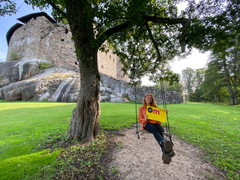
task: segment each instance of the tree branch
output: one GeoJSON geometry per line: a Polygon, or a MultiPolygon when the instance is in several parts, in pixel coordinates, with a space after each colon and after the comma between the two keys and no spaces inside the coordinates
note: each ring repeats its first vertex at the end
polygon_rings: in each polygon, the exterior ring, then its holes
{"type": "Polygon", "coordinates": [[[61,14],[66,18],[66,16],[67,16],[65,12],[64,12],[60,9],[59,8],[59,7],[54,4],[51,0],[47,0],[47,3],[51,5],[53,9],[55,9],[57,12],[61,14]]]}
{"type": "Polygon", "coordinates": [[[161,56],[156,42],[153,37],[152,33],[148,25],[148,23],[146,20],[146,24],[145,22],[147,30],[149,33],[150,38],[152,41],[157,52],[158,58],[160,62],[161,60],[161,56]]]}
{"type": "Polygon", "coordinates": [[[122,24],[109,29],[102,34],[99,39],[100,39],[99,47],[100,45],[101,47],[101,43],[102,44],[112,35],[118,32],[122,31],[126,29],[130,26],[130,22],[128,21],[122,24]]]}
{"type": "Polygon", "coordinates": [[[168,18],[162,18],[154,16],[144,16],[143,19],[147,21],[151,21],[155,23],[159,23],[170,24],[188,24],[188,25],[190,24],[190,20],[183,18],[172,19],[168,18]]]}
{"type": "MultiPolygon", "coordinates": [[[[190,25],[190,20],[182,18],[175,19],[165,18],[161,18],[153,16],[145,16],[142,18],[146,21],[151,21],[155,23],[172,24],[182,24],[182,26],[183,26],[181,31],[182,33],[179,41],[182,48],[182,51],[185,51],[186,39],[187,34],[187,30],[190,25]]],[[[110,36],[116,33],[126,29],[129,28],[130,24],[130,21],[128,21],[122,24],[109,29],[102,34],[99,39],[100,39],[99,46],[105,42],[110,36]]]]}
{"type": "MultiPolygon", "coordinates": [[[[112,22],[116,20],[129,20],[132,18],[128,18],[121,17],[117,18],[116,18],[108,20],[108,21],[101,24],[99,24],[92,30],[95,30],[105,24],[112,22]]],[[[94,22],[95,22],[95,21],[94,20],[94,22]]]]}
{"type": "Polygon", "coordinates": [[[182,24],[183,27],[182,27],[181,31],[182,33],[180,37],[179,42],[181,46],[183,52],[185,51],[185,47],[187,42],[186,36],[187,38],[187,30],[190,25],[190,20],[188,19],[181,18],[175,19],[165,18],[161,18],[153,16],[144,16],[143,19],[145,19],[147,21],[151,21],[155,23],[159,23],[170,24],[170,25],[173,24],[182,24]]]}

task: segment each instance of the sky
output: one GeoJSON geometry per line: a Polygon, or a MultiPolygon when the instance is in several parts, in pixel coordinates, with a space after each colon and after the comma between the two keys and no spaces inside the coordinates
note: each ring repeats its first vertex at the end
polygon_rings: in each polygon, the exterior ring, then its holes
{"type": "MultiPolygon", "coordinates": [[[[194,48],[191,53],[190,55],[183,59],[176,59],[172,62],[170,64],[171,68],[174,73],[178,73],[180,75],[182,74],[182,70],[183,70],[189,67],[190,68],[194,69],[194,70],[208,66],[207,65],[207,63],[210,53],[211,52],[201,53],[196,49],[194,48]]],[[[154,83],[149,81],[147,76],[142,79],[142,85],[151,86],[155,85],[154,84],[154,83]]]]}
{"type": "MultiPolygon", "coordinates": [[[[16,19],[18,18],[26,15],[31,13],[40,12],[39,8],[32,9],[32,6],[28,5],[27,5],[22,1],[24,0],[17,0],[17,6],[19,9],[17,13],[18,14],[13,14],[12,16],[8,16],[0,17],[0,22],[1,26],[0,31],[0,62],[4,62],[6,58],[8,46],[7,47],[6,35],[7,31],[15,24],[17,23],[21,23],[16,19]]],[[[187,57],[184,59],[178,59],[176,60],[172,63],[170,63],[172,70],[176,73],[181,74],[182,70],[187,68],[188,67],[189,67],[196,70],[196,69],[205,67],[208,59],[208,56],[211,54],[208,52],[203,54],[198,51],[197,49],[193,49],[192,54],[187,57]]],[[[153,83],[148,80],[148,77],[144,77],[142,80],[142,84],[145,85],[153,85],[153,83]]],[[[51,15],[51,11],[49,10],[43,10],[50,15],[51,15]]],[[[180,9],[184,7],[184,5],[180,7],[180,9]]]]}

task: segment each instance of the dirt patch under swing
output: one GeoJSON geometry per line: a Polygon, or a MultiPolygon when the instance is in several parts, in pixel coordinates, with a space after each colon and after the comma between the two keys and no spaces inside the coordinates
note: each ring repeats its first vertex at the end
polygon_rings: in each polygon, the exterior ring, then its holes
{"type": "Polygon", "coordinates": [[[136,130],[134,127],[129,129],[125,129],[119,132],[114,137],[115,142],[118,144],[118,148],[113,149],[112,154],[112,160],[108,163],[110,171],[112,171],[111,175],[111,179],[136,180],[189,180],[202,179],[200,180],[209,179],[220,179],[218,180],[228,179],[225,172],[224,172],[219,168],[203,159],[206,152],[187,143],[173,135],[172,138],[174,145],[174,150],[176,154],[172,159],[172,162],[168,165],[163,164],[162,157],[161,159],[162,154],[161,150],[158,144],[154,138],[152,134],[140,133],[140,139],[138,139],[136,134],[136,130]]]}

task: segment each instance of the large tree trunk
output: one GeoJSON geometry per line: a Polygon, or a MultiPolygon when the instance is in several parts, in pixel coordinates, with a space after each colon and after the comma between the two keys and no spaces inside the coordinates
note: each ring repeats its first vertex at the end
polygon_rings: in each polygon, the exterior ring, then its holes
{"type": "MultiPolygon", "coordinates": [[[[237,78],[238,70],[237,65],[238,61],[237,63],[238,59],[237,61],[238,56],[238,52],[236,51],[234,55],[233,62],[233,88],[234,100],[234,104],[236,105],[238,104],[237,97],[238,92],[237,87],[237,78]]],[[[238,44],[237,42],[237,46],[238,48],[238,44]]]]}
{"type": "Polygon", "coordinates": [[[223,60],[223,64],[224,72],[227,84],[228,89],[230,96],[230,101],[231,105],[234,105],[234,97],[232,89],[230,80],[229,75],[230,77],[229,72],[227,68],[226,60],[224,58],[223,60]]]}
{"type": "Polygon", "coordinates": [[[238,92],[237,87],[237,75],[234,71],[233,84],[233,90],[234,104],[237,105],[238,104],[237,97],[238,92]]]}
{"type": "Polygon", "coordinates": [[[80,81],[80,90],[76,108],[73,110],[71,122],[68,131],[68,135],[67,139],[71,138],[75,139],[77,138],[81,138],[81,141],[87,140],[88,141],[93,141],[95,136],[100,134],[99,120],[100,116],[100,77],[98,72],[97,63],[97,52],[94,52],[94,58],[86,64],[80,62],[79,66],[81,71],[80,76],[81,76],[80,81]]]}
{"type": "Polygon", "coordinates": [[[91,12],[91,5],[88,1],[70,0],[65,0],[65,3],[67,11],[67,17],[71,30],[75,44],[76,54],[78,58],[80,71],[80,90],[76,108],[72,112],[72,116],[68,131],[67,139],[75,139],[79,138],[82,141],[93,141],[95,136],[100,134],[99,120],[100,116],[100,78],[98,69],[97,56],[98,47],[97,47],[93,31],[93,15],[91,12]]]}

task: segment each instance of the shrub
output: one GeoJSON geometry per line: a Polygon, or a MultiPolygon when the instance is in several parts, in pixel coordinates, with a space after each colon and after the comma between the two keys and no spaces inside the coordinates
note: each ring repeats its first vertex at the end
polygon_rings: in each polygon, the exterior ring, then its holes
{"type": "Polygon", "coordinates": [[[122,97],[127,99],[130,100],[130,99],[127,93],[124,93],[122,96],[122,97]]]}
{"type": "Polygon", "coordinates": [[[39,67],[40,71],[47,68],[51,68],[53,66],[51,64],[43,62],[42,61],[39,65],[39,67]]]}
{"type": "Polygon", "coordinates": [[[111,87],[109,83],[107,82],[106,84],[107,88],[110,88],[111,87]]]}
{"type": "Polygon", "coordinates": [[[9,60],[11,61],[15,61],[20,59],[20,57],[17,53],[17,51],[12,51],[10,52],[10,56],[9,60]]]}

